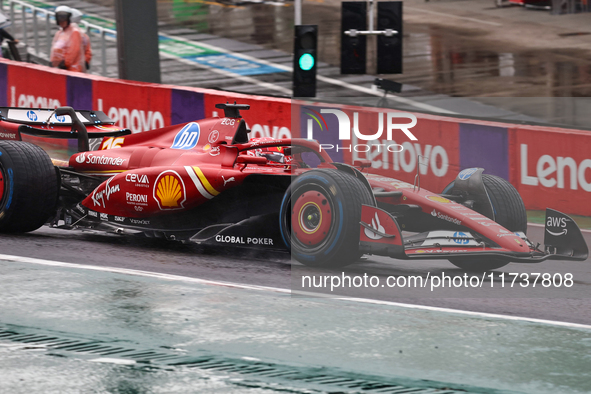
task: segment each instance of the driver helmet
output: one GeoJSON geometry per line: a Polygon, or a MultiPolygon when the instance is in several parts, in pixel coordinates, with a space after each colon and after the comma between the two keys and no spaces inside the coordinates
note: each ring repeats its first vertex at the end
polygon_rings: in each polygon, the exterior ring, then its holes
{"type": "MultiPolygon", "coordinates": [[[[282,163],[282,164],[286,162],[286,156],[284,151],[284,147],[278,146],[280,147],[269,147],[259,148],[255,149],[252,154],[250,150],[248,154],[261,157],[265,157],[271,162],[282,163]]],[[[258,142],[276,141],[276,139],[268,137],[262,137],[260,138],[251,138],[248,142],[258,142]]]]}
{"type": "Polygon", "coordinates": [[[67,21],[67,26],[69,26],[72,21],[72,17],[74,13],[74,9],[71,8],[67,6],[60,6],[56,7],[55,12],[56,24],[59,26],[60,21],[67,21]]]}

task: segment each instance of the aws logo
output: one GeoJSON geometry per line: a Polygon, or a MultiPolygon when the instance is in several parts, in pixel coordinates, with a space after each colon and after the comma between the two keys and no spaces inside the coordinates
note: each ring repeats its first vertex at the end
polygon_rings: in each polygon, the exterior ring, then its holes
{"type": "Polygon", "coordinates": [[[183,180],[177,172],[172,170],[168,170],[163,172],[157,177],[153,193],[153,197],[158,204],[161,210],[175,210],[184,208],[184,203],[186,200],[186,189],[183,180]]]}
{"type": "Polygon", "coordinates": [[[563,217],[554,217],[548,216],[546,224],[546,232],[554,236],[559,236],[568,234],[567,223],[567,219],[563,217]],[[553,230],[560,230],[560,232],[554,231],[550,231],[549,227],[553,230]]]}

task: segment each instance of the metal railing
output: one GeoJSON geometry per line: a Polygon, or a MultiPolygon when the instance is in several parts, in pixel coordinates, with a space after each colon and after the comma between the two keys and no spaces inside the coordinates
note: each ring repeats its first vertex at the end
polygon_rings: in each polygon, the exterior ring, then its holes
{"type": "MultiPolygon", "coordinates": [[[[17,30],[23,37],[18,39],[27,45],[29,53],[33,55],[39,59],[43,59],[49,63],[49,59],[53,37],[58,28],[55,22],[55,12],[47,8],[43,8],[33,5],[21,0],[3,0],[1,4],[3,12],[8,5],[9,11],[9,16],[12,23],[12,28],[17,30]],[[45,43],[43,48],[40,43],[41,39],[40,28],[44,28],[45,36],[45,43]],[[29,42],[29,36],[32,32],[32,46],[29,42]]],[[[100,75],[107,76],[107,40],[111,41],[115,41],[116,37],[116,30],[107,28],[82,20],[78,25],[84,29],[89,36],[89,38],[98,37],[99,49],[101,56],[101,70],[100,75]]]]}

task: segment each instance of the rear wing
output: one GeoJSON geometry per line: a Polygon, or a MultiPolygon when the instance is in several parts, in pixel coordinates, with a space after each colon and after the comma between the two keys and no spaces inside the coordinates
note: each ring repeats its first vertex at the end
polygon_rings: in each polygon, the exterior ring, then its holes
{"type": "Polygon", "coordinates": [[[67,106],[54,109],[35,109],[0,107],[0,122],[4,131],[0,135],[0,139],[21,140],[23,134],[46,138],[69,139],[78,139],[78,152],[86,151],[90,149],[89,139],[120,136],[131,134],[131,130],[115,126],[113,121],[101,111],[76,111],[67,106]]]}
{"type": "MultiPolygon", "coordinates": [[[[0,120],[16,123],[24,124],[32,126],[49,124],[63,126],[72,126],[73,122],[70,115],[57,115],[54,109],[33,109],[9,107],[0,107],[0,120]]],[[[74,111],[77,119],[85,125],[112,125],[116,123],[101,111],[81,110],[74,111]]]]}

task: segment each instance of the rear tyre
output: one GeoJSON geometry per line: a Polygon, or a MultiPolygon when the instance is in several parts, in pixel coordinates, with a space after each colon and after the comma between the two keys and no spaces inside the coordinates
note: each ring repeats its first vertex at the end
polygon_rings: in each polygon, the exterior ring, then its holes
{"type": "Polygon", "coordinates": [[[0,232],[28,232],[36,230],[44,224],[55,211],[58,199],[58,177],[50,158],[44,150],[35,145],[26,142],[14,141],[0,141],[0,232]]]}
{"type": "Polygon", "coordinates": [[[373,205],[373,200],[370,193],[360,180],[349,174],[337,170],[327,169],[310,170],[295,179],[285,193],[280,212],[280,227],[282,236],[293,257],[305,265],[320,267],[342,267],[357,261],[361,255],[359,249],[360,220],[362,204],[373,205]]]}

